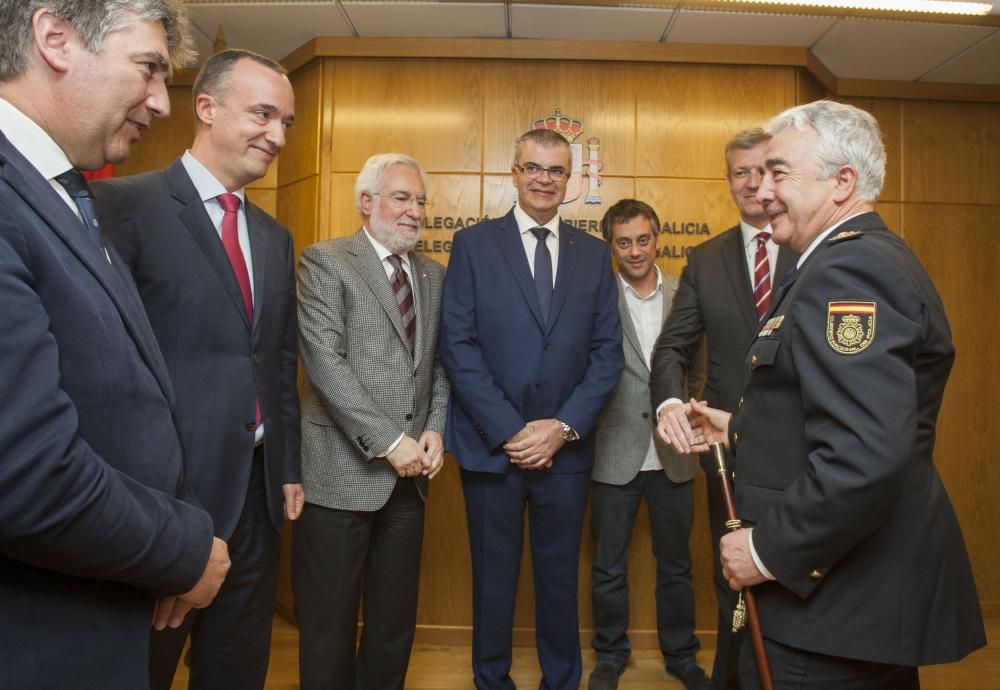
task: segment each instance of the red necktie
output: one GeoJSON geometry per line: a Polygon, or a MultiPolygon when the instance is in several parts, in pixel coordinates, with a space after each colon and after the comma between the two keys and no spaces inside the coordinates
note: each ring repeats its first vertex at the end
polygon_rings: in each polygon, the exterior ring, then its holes
{"type": "Polygon", "coordinates": [[[762,319],[770,309],[771,285],[769,261],[765,242],[770,238],[770,233],[761,231],[756,236],[757,245],[754,260],[753,282],[754,286],[754,298],[758,320],[762,319]]]}
{"type": "MultiPolygon", "coordinates": [[[[217,197],[224,211],[222,223],[222,242],[242,295],[251,330],[253,322],[253,302],[248,271],[245,258],[239,243],[238,230],[238,211],[240,204],[240,199],[237,195],[230,193],[224,193],[217,197]]],[[[261,412],[258,398],[255,414],[255,425],[259,426],[261,419],[261,412]]]]}
{"type": "Polygon", "coordinates": [[[393,290],[398,306],[405,332],[409,341],[409,346],[412,351],[415,334],[415,317],[412,291],[408,281],[406,273],[402,266],[401,257],[394,254],[387,257],[394,269],[391,281],[393,290]]]}

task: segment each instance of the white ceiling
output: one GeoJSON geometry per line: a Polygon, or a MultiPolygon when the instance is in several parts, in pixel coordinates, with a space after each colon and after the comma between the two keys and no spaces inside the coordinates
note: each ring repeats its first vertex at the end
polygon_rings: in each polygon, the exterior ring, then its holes
{"type": "MultiPolygon", "coordinates": [[[[199,54],[208,56],[220,25],[230,47],[246,47],[279,60],[316,36],[551,39],[792,46],[807,47],[836,76],[843,78],[1000,85],[1000,27],[807,15],[750,13],[701,9],[518,3],[514,2],[455,2],[395,0],[365,0],[205,2],[186,2],[196,31],[199,54]]],[[[992,15],[1000,14],[1000,0],[995,0],[992,15]]]]}

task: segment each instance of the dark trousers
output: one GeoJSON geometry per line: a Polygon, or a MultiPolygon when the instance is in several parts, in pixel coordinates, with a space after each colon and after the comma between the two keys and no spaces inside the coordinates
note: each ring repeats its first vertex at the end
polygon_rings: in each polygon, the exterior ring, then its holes
{"type": "Polygon", "coordinates": [[[473,641],[472,660],[475,686],[479,690],[512,690],[516,687],[510,677],[515,600],[523,543],[525,507],[529,517],[529,535],[534,577],[536,646],[542,674],[540,690],[577,690],[582,671],[577,608],[577,581],[580,544],[589,478],[588,473],[556,474],[546,471],[523,471],[514,466],[504,475],[461,470],[469,529],[473,572],[473,641]]]}
{"type": "Polygon", "coordinates": [[[695,620],[694,591],[692,583],[689,541],[693,520],[693,490],[691,481],[675,484],[660,470],[639,472],[628,484],[621,485],[593,482],[591,489],[591,528],[595,547],[592,562],[592,594],[595,635],[592,645],[599,661],[622,668],[632,652],[627,633],[629,619],[629,589],[627,577],[629,547],[639,503],[645,497],[649,515],[653,551],[656,562],[656,586],[657,628],[659,645],[669,667],[693,658],[699,649],[699,643],[694,634],[695,620]]]}
{"type": "MultiPolygon", "coordinates": [[[[740,690],[740,674],[739,667],[740,651],[745,634],[745,628],[734,634],[731,629],[733,613],[738,601],[738,593],[731,589],[722,574],[719,542],[728,531],[725,526],[726,518],[726,509],[719,478],[714,468],[714,461],[710,453],[700,456],[701,464],[706,473],[706,479],[709,521],[711,536],[713,560],[713,582],[718,605],[717,634],[716,654],[711,676],[713,688],[717,690],[740,690]]],[[[727,450],[727,467],[733,468],[733,459],[727,450]]]]}
{"type": "MultiPolygon", "coordinates": [[[[765,639],[765,647],[775,690],[920,690],[918,671],[916,667],[900,666],[835,657],[802,650],[765,639]]],[[[761,686],[752,644],[748,641],[742,648],[739,661],[742,686],[745,690],[760,690],[761,686]]]]}
{"type": "Polygon", "coordinates": [[[268,666],[281,537],[271,523],[267,505],[263,451],[261,445],[255,452],[243,509],[233,534],[227,544],[232,565],[222,587],[210,607],[190,612],[179,629],[152,633],[150,640],[150,674],[152,690],[169,690],[186,638],[191,636],[189,689],[195,690],[263,689],[268,666]]]}
{"type": "Polygon", "coordinates": [[[295,526],[292,550],[292,576],[296,615],[299,623],[300,681],[302,690],[391,690],[403,688],[415,631],[425,506],[412,479],[399,479],[387,503],[378,511],[352,511],[331,509],[307,503],[295,526]],[[363,597],[363,627],[360,642],[356,644],[359,605],[363,597]]]}

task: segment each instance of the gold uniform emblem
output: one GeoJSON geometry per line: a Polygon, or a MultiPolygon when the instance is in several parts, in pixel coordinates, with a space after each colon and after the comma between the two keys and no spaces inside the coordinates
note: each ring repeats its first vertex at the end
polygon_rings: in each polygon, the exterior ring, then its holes
{"type": "Polygon", "coordinates": [[[876,302],[838,301],[828,303],[827,340],[832,349],[840,354],[851,355],[861,352],[867,348],[874,339],[876,324],[876,302]]]}

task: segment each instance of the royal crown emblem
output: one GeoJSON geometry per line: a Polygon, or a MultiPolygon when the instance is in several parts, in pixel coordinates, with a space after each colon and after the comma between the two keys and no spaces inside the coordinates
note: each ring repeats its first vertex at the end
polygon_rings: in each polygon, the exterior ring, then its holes
{"type": "Polygon", "coordinates": [[[532,125],[532,129],[546,129],[556,131],[569,141],[572,154],[572,170],[563,204],[577,200],[583,191],[583,177],[585,173],[588,178],[588,189],[585,199],[585,204],[601,204],[602,200],[599,190],[602,180],[600,173],[604,165],[599,157],[600,153],[600,138],[590,137],[587,141],[587,156],[584,160],[583,144],[573,142],[584,130],[584,122],[580,119],[564,115],[556,108],[554,113],[537,118],[532,125]]]}

